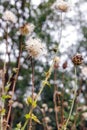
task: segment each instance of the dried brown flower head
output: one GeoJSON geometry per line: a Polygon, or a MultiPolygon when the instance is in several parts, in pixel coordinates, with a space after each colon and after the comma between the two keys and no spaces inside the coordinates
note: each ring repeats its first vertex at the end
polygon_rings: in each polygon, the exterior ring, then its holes
{"type": "Polygon", "coordinates": [[[81,54],[77,54],[72,57],[72,61],[74,65],[81,65],[83,61],[83,58],[81,54]]]}
{"type": "Polygon", "coordinates": [[[34,25],[31,23],[27,23],[25,24],[21,27],[19,28],[19,32],[23,35],[27,35],[32,33],[34,29],[34,25]]]}
{"type": "Polygon", "coordinates": [[[67,61],[65,61],[62,66],[64,70],[65,69],[67,68],[67,61]]]}
{"type": "Polygon", "coordinates": [[[53,60],[54,62],[54,68],[58,68],[59,66],[60,58],[57,56],[55,56],[53,60]]]}

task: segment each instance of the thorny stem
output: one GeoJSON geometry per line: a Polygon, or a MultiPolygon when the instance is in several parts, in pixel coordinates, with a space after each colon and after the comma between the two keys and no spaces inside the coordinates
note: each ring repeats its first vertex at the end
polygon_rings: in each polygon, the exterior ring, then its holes
{"type": "Polygon", "coordinates": [[[73,109],[76,97],[77,93],[77,80],[76,69],[76,65],[75,68],[75,86],[74,97],[73,98],[71,107],[69,115],[67,120],[65,124],[62,129],[62,130],[66,130],[69,120],[70,120],[73,109]]]}

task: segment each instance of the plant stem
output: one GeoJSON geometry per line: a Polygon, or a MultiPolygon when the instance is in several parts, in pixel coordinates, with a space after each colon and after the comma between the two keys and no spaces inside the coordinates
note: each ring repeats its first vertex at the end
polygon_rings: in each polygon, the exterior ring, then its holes
{"type": "MultiPolygon", "coordinates": [[[[18,77],[20,66],[20,59],[22,51],[22,47],[21,36],[19,38],[20,42],[19,43],[19,48],[20,52],[19,50],[19,55],[17,63],[17,68],[18,68],[15,78],[13,82],[12,89],[12,96],[10,100],[12,100],[14,95],[15,88],[18,77]]],[[[9,119],[11,114],[12,106],[12,102],[9,106],[9,108],[7,118],[7,124],[8,126],[9,119]]],[[[7,127],[6,125],[6,129],[5,130],[7,129],[7,127]]]]}
{"type": "Polygon", "coordinates": [[[76,65],[75,68],[75,84],[74,97],[72,101],[72,103],[69,115],[67,120],[65,124],[62,129],[62,130],[66,130],[69,120],[70,120],[73,109],[76,97],[77,93],[77,80],[76,69],[76,65]]]}
{"type": "Polygon", "coordinates": [[[3,130],[3,116],[1,116],[0,123],[0,130],[3,130]]]}
{"type": "MultiPolygon", "coordinates": [[[[37,95],[37,96],[34,102],[37,102],[38,98],[41,94],[45,86],[45,83],[44,85],[42,80],[41,87],[41,88],[38,94],[37,95]]],[[[48,77],[46,77],[44,81],[47,82],[50,76],[53,69],[54,64],[53,62],[49,69],[49,73],[48,77]]],[[[22,128],[20,129],[23,130],[24,130],[28,122],[28,120],[26,120],[22,128]]],[[[34,108],[32,107],[29,113],[30,114],[31,114],[34,108]]]]}
{"type": "MultiPolygon", "coordinates": [[[[50,65],[49,71],[48,69],[49,75],[45,78],[44,82],[47,82],[48,80],[49,79],[54,67],[54,63],[53,61],[51,67],[50,65]]],[[[43,90],[45,86],[45,83],[44,85],[42,80],[41,87],[41,88],[39,92],[36,97],[35,101],[36,103],[43,90]]],[[[62,12],[61,15],[61,27],[60,34],[59,43],[61,43],[62,31],[62,12]]],[[[28,120],[26,120],[22,128],[20,129],[23,130],[24,130],[28,122],[28,120]]],[[[58,51],[58,47],[57,46],[57,50],[54,57],[57,55],[58,51]]],[[[31,113],[32,112],[34,108],[32,108],[29,113],[31,113]]],[[[32,80],[33,82],[33,79],[32,80]]],[[[33,92],[33,89],[32,90],[33,92]]]]}
{"type": "MultiPolygon", "coordinates": [[[[8,70],[7,67],[6,59],[6,55],[8,55],[8,40],[7,42],[8,38],[8,24],[7,22],[6,27],[5,33],[6,47],[5,58],[3,67],[3,71],[2,84],[2,88],[1,92],[2,90],[2,95],[5,93],[4,88],[6,83],[7,77],[6,76],[8,72],[6,71],[8,70]]],[[[2,114],[1,116],[1,130],[3,130],[3,120],[4,116],[2,114]]],[[[6,103],[2,101],[2,109],[4,109],[5,104],[6,103]]]]}
{"type": "MultiPolygon", "coordinates": [[[[54,91],[53,98],[54,104],[55,116],[57,129],[58,130],[59,128],[58,115],[58,114],[56,110],[57,106],[56,101],[56,94],[57,88],[57,84],[55,83],[54,86],[54,91]]],[[[57,78],[56,75],[57,77],[56,72],[56,68],[54,71],[54,82],[57,82],[56,81],[57,78]]]]}
{"type": "MultiPolygon", "coordinates": [[[[49,69],[49,71],[48,69],[49,75],[45,78],[44,82],[47,82],[50,77],[51,74],[54,66],[54,63],[52,63],[52,64],[49,69]]],[[[44,85],[42,80],[41,86],[42,86],[38,94],[37,95],[35,102],[37,102],[38,98],[41,94],[45,86],[45,83],[44,85]]]]}
{"type": "MultiPolygon", "coordinates": [[[[31,61],[32,73],[32,100],[34,103],[34,68],[33,59],[31,57],[31,61]]],[[[33,129],[32,128],[32,118],[30,118],[29,125],[29,130],[33,129]]],[[[30,117],[32,117],[32,113],[34,108],[32,107],[34,106],[31,106],[31,110],[30,117]]]]}

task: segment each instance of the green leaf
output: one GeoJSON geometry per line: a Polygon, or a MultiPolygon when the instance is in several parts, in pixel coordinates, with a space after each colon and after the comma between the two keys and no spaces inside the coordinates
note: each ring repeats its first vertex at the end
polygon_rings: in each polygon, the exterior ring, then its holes
{"type": "Polygon", "coordinates": [[[44,87],[46,85],[50,87],[51,86],[49,82],[47,81],[43,81],[42,83],[44,87]]]}
{"type": "Polygon", "coordinates": [[[40,124],[41,124],[41,123],[37,117],[37,115],[36,117],[33,113],[32,115],[32,119],[36,122],[40,124]]]}
{"type": "Polygon", "coordinates": [[[31,113],[25,115],[26,120],[27,119],[31,119],[30,118],[36,122],[40,124],[41,124],[41,123],[37,117],[33,114],[29,114],[31,113]]]}
{"type": "Polygon", "coordinates": [[[12,83],[8,83],[5,87],[5,92],[8,92],[9,88],[11,84],[12,83]]]}
{"type": "Polygon", "coordinates": [[[30,97],[27,98],[27,102],[30,106],[31,105],[35,108],[37,105],[35,101],[32,101],[34,100],[30,97]]]}
{"type": "Polygon", "coordinates": [[[3,115],[1,116],[5,115],[6,110],[3,108],[2,110],[1,108],[0,115],[3,115]]]}
{"type": "Polygon", "coordinates": [[[2,98],[3,100],[11,98],[11,96],[9,95],[4,95],[6,94],[2,95],[2,98]]]}
{"type": "Polygon", "coordinates": [[[26,119],[30,119],[30,113],[28,114],[26,114],[25,117],[26,119]]]}
{"type": "Polygon", "coordinates": [[[13,68],[13,72],[16,73],[18,72],[18,68],[13,68]]]}
{"type": "Polygon", "coordinates": [[[33,98],[29,97],[27,99],[28,104],[32,104],[32,99],[33,98]]]}
{"type": "Polygon", "coordinates": [[[21,127],[21,122],[17,124],[17,128],[20,129],[21,127]]]}

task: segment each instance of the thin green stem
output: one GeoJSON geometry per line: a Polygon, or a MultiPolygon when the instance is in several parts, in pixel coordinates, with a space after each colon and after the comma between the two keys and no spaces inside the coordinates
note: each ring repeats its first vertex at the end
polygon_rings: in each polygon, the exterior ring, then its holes
{"type": "MultiPolygon", "coordinates": [[[[44,82],[47,82],[50,76],[53,69],[54,64],[53,62],[49,69],[49,75],[45,78],[44,82]]],[[[37,102],[37,101],[43,90],[45,86],[45,83],[44,85],[42,80],[41,86],[42,85],[40,90],[38,94],[37,95],[35,102],[37,102]]],[[[28,120],[26,120],[22,128],[20,129],[23,130],[24,130],[28,122],[28,120]]],[[[29,113],[30,114],[32,114],[32,112],[34,108],[32,106],[32,108],[29,113]]]]}
{"type": "Polygon", "coordinates": [[[76,69],[76,65],[75,67],[75,86],[74,97],[72,101],[72,103],[69,115],[67,120],[65,124],[62,129],[62,130],[66,130],[68,124],[71,117],[71,116],[73,109],[76,97],[77,93],[77,78],[76,69]]]}
{"type": "MultiPolygon", "coordinates": [[[[32,100],[34,103],[34,68],[33,59],[31,57],[31,61],[32,73],[32,100]]],[[[29,130],[33,129],[32,128],[32,113],[34,108],[33,107],[32,105],[31,107],[31,111],[29,112],[30,116],[29,125],[29,130]]]]}
{"type": "MultiPolygon", "coordinates": [[[[52,65],[50,67],[49,72],[48,70],[49,74],[45,79],[44,82],[47,82],[50,77],[51,73],[53,69],[54,63],[52,63],[52,65]]],[[[38,98],[41,94],[45,86],[45,84],[43,84],[43,80],[41,84],[42,86],[36,98],[35,102],[37,102],[38,98]]]]}
{"type": "Polygon", "coordinates": [[[26,120],[23,127],[22,126],[21,130],[25,130],[25,128],[28,122],[28,120],[26,120]]]}

